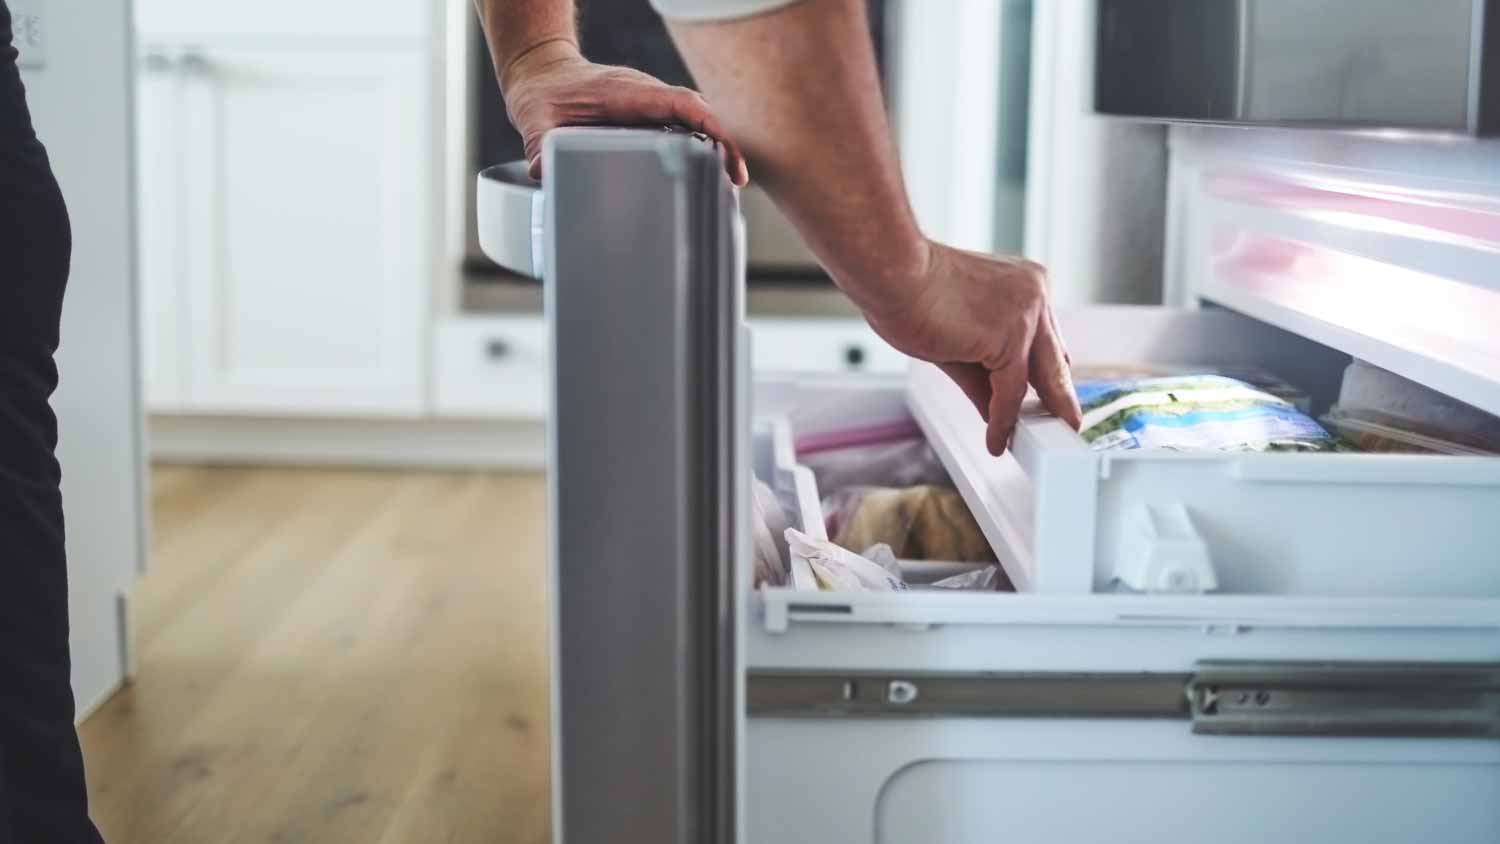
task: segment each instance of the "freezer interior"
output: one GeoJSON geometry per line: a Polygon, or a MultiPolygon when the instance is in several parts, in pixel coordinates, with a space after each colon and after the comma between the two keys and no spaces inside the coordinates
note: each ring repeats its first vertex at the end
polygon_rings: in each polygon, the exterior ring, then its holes
{"type": "MultiPolygon", "coordinates": [[[[1220,594],[1342,596],[1500,596],[1500,522],[1500,460],[1493,456],[1377,453],[1237,453],[1147,450],[1098,452],[1031,402],[1010,453],[996,459],[984,451],[983,421],[964,395],[935,367],[916,363],[908,379],[763,377],[757,382],[755,414],[766,441],[756,475],[773,478],[785,509],[798,515],[802,530],[829,539],[816,518],[827,494],[797,457],[831,438],[854,438],[850,454],[858,459],[861,436],[920,437],[937,453],[1016,591],[1052,594],[1220,594]]],[[[1311,415],[1323,415],[1336,401],[1352,356],[1226,311],[1106,307],[1059,313],[1077,367],[1267,370],[1305,393],[1311,415]]],[[[793,556],[787,589],[817,590],[804,562],[793,556]]]]}

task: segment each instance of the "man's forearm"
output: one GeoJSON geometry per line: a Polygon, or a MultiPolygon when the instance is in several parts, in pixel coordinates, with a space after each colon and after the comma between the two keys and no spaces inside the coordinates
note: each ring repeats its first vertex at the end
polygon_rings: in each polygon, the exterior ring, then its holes
{"type": "Polygon", "coordinates": [[[574,5],[573,0],[474,0],[484,29],[502,91],[509,85],[513,69],[522,58],[538,51],[554,50],[562,47],[577,52],[577,40],[574,5]]]}
{"type": "Polygon", "coordinates": [[[767,14],[723,22],[670,24],[671,32],[699,84],[730,135],[736,139],[749,158],[756,181],[768,190],[845,292],[865,310],[877,313],[902,306],[914,295],[913,282],[922,275],[930,254],[909,205],[883,104],[863,0],[806,0],[767,14]]]}

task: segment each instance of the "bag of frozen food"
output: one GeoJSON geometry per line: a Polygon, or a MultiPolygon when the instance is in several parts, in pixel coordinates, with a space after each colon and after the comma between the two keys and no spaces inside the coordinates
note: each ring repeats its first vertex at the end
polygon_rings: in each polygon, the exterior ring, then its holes
{"type": "Polygon", "coordinates": [[[1321,419],[1325,426],[1353,448],[1363,452],[1450,455],[1493,456],[1498,452],[1463,441],[1463,435],[1449,433],[1444,436],[1436,436],[1434,431],[1411,430],[1398,420],[1372,411],[1335,407],[1321,419]]]}
{"type": "Polygon", "coordinates": [[[1337,410],[1346,419],[1382,426],[1453,445],[1459,450],[1445,453],[1500,453],[1500,418],[1425,386],[1357,359],[1345,370],[1337,410]]]}
{"type": "Polygon", "coordinates": [[[1310,395],[1263,368],[1248,365],[1236,366],[1191,366],[1168,364],[1120,364],[1112,365],[1084,364],[1072,368],[1073,381],[1132,381],[1154,378],[1206,375],[1217,375],[1241,381],[1254,388],[1285,400],[1305,413],[1312,413],[1312,403],[1310,395]]]}
{"type": "Polygon", "coordinates": [[[853,486],[910,486],[922,484],[947,484],[950,478],[940,459],[927,443],[915,421],[909,419],[898,422],[853,427],[843,430],[821,432],[800,437],[796,444],[797,461],[812,471],[819,488],[826,493],[853,486]]]}
{"type": "Polygon", "coordinates": [[[931,587],[957,591],[981,591],[985,592],[1004,591],[1014,591],[1013,586],[998,565],[989,565],[964,573],[955,575],[932,582],[931,587]]]}
{"type": "Polygon", "coordinates": [[[994,562],[995,556],[973,515],[957,491],[949,486],[921,485],[903,488],[871,487],[849,487],[824,498],[823,507],[827,532],[842,547],[854,549],[881,543],[891,546],[898,558],[910,560],[938,560],[960,562],[994,562]]]}
{"type": "Polygon", "coordinates": [[[890,550],[871,549],[871,554],[888,562],[885,566],[827,540],[817,540],[793,528],[788,528],[784,534],[792,555],[807,562],[820,588],[829,591],[906,591],[907,587],[890,550]]]}
{"type": "Polygon", "coordinates": [[[1130,379],[1085,379],[1074,382],[1084,415],[1081,434],[1095,450],[1157,449],[1215,451],[1333,451],[1340,447],[1325,429],[1289,401],[1235,379],[1217,375],[1201,374],[1130,379]]]}

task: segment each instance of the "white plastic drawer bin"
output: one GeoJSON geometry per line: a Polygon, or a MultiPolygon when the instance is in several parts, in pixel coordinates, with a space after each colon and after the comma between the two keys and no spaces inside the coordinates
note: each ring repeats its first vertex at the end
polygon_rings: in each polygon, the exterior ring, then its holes
{"type": "MultiPolygon", "coordinates": [[[[1080,593],[1114,591],[1349,596],[1500,595],[1500,458],[1332,453],[1187,453],[1156,451],[1095,452],[1063,423],[1030,406],[1017,428],[1012,456],[996,459],[984,452],[983,424],[964,396],[935,366],[917,365],[911,375],[911,409],[938,450],[1019,590],[1045,593],[1080,593]]],[[[1098,308],[1058,314],[1077,364],[1257,365],[1310,392],[1324,408],[1348,357],[1233,313],[1146,308],[1098,308]]]]}

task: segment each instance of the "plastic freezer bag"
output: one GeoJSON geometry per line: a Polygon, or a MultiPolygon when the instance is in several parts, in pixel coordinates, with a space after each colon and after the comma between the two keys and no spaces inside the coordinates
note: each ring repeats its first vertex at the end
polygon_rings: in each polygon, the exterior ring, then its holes
{"type": "Polygon", "coordinates": [[[1251,386],[1243,381],[1216,375],[1187,375],[1134,379],[1100,379],[1079,381],[1074,384],[1084,413],[1081,434],[1096,451],[1142,449],[1222,451],[1337,451],[1337,441],[1320,425],[1287,400],[1251,386]]]}
{"type": "Polygon", "coordinates": [[[792,555],[807,562],[821,588],[830,591],[906,591],[907,587],[900,574],[899,567],[889,549],[871,549],[870,553],[885,563],[885,565],[842,547],[830,541],[814,539],[793,528],[787,528],[785,535],[792,555]]]}

